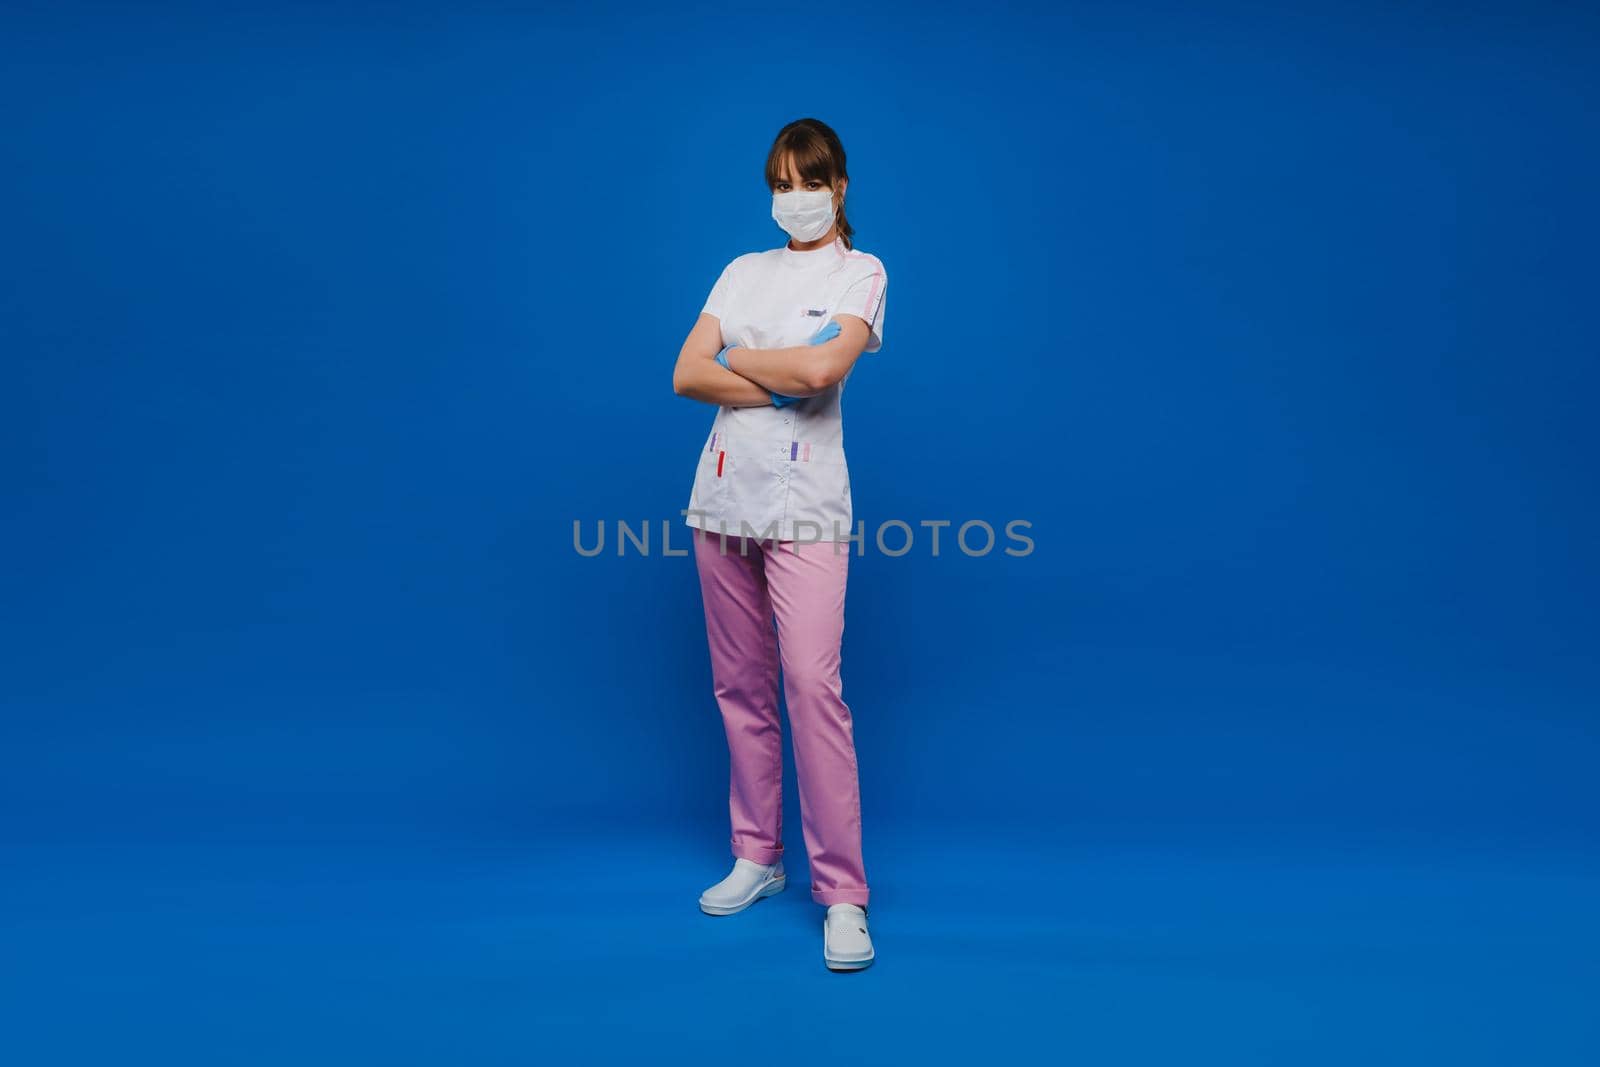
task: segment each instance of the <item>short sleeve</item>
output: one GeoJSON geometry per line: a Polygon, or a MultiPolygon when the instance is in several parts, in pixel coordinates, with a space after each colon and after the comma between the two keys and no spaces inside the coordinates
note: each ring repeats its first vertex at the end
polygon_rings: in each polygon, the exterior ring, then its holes
{"type": "Polygon", "coordinates": [[[874,271],[851,284],[836,307],[835,312],[853,315],[860,318],[868,324],[870,331],[869,340],[863,351],[869,353],[879,351],[883,342],[883,325],[887,279],[886,272],[879,266],[874,271]]]}
{"type": "Polygon", "coordinates": [[[736,260],[728,263],[714,284],[702,309],[703,312],[714,316],[721,320],[725,318],[727,309],[731,302],[736,275],[736,260]]]}

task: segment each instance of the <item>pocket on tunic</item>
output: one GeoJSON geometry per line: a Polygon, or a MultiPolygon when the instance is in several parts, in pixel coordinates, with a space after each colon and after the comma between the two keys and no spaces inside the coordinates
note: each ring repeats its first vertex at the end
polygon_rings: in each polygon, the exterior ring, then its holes
{"type": "Polygon", "coordinates": [[[806,519],[820,524],[824,539],[832,539],[835,522],[841,534],[852,531],[852,510],[848,466],[842,450],[828,448],[813,452],[810,461],[790,463],[791,478],[789,516],[793,519],[806,519]]]}
{"type": "MultiPolygon", "coordinates": [[[[719,477],[719,457],[723,456],[725,449],[702,449],[690,498],[689,509],[703,512],[702,522],[718,519],[724,512],[727,498],[727,479],[730,473],[727,459],[722,460],[721,476],[719,477]]],[[[685,519],[693,520],[696,516],[690,515],[685,519]]]]}

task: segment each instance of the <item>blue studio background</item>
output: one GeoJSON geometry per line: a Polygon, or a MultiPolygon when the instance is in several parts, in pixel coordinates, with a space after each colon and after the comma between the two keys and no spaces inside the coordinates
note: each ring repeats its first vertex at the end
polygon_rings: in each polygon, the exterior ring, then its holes
{"type": "Polygon", "coordinates": [[[787,1049],[840,1062],[963,1062],[1000,1049],[1092,1063],[1591,1063],[1600,1057],[1597,766],[1595,201],[1600,16],[1581,4],[1059,4],[746,10],[743,6],[8,3],[0,30],[5,230],[0,309],[3,578],[3,1054],[11,1064],[101,1063],[110,1052],[177,1063],[519,1063],[787,1049]],[[761,166],[776,130],[803,115],[833,124],[848,149],[856,243],[888,267],[885,345],[852,375],[845,411],[858,519],[1029,521],[1031,555],[877,551],[852,560],[843,671],[856,726],[877,964],[858,976],[825,971],[789,765],[790,890],[728,920],[700,915],[695,895],[727,870],[727,765],[692,560],[660,553],[661,523],[687,548],[680,516],[712,410],[671,392],[671,366],[718,271],[738,253],[780,245],[761,166]],[[652,525],[652,555],[615,554],[617,520],[652,525]],[[612,527],[600,557],[574,551],[573,520],[612,527]]]}

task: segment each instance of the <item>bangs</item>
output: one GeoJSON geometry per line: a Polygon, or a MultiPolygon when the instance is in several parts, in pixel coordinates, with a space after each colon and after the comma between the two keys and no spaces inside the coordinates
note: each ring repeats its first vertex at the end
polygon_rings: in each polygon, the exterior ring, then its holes
{"type": "Polygon", "coordinates": [[[824,141],[806,131],[798,130],[774,144],[766,164],[766,178],[769,191],[783,179],[782,168],[785,157],[792,157],[794,168],[798,173],[800,183],[816,180],[833,187],[837,176],[832,155],[824,141]]]}

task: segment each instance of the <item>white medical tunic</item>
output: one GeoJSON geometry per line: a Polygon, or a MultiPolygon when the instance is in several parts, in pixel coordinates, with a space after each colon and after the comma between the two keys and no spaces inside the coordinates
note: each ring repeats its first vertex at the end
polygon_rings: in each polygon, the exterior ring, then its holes
{"type": "MultiPolygon", "coordinates": [[[[688,526],[729,535],[781,540],[842,541],[854,534],[849,476],[844,447],[841,398],[849,375],[820,393],[786,406],[720,407],[702,446],[685,522],[688,526]]],[[[724,267],[702,310],[720,320],[723,344],[765,349],[805,345],[833,317],[846,313],[863,319],[871,330],[865,353],[875,353],[882,345],[887,271],[874,255],[846,248],[842,240],[809,252],[784,247],[741,255],[724,267]]]]}

